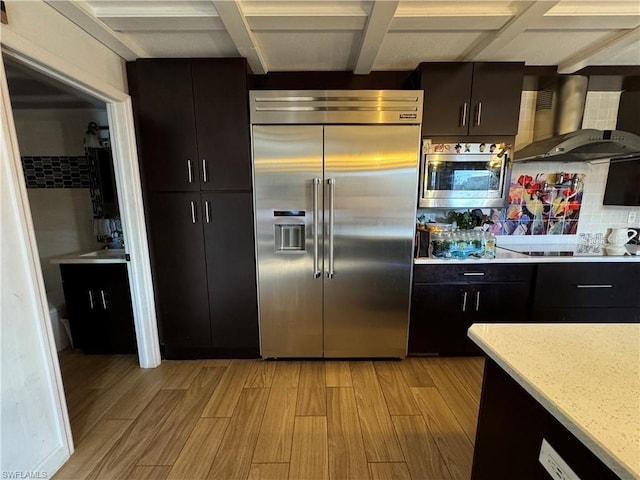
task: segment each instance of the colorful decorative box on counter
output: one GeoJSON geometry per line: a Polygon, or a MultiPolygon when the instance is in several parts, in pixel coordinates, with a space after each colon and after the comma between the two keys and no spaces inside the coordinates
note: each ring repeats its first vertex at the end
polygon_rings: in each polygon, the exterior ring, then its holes
{"type": "Polygon", "coordinates": [[[455,259],[480,258],[495,258],[495,251],[496,245],[495,236],[491,233],[475,230],[452,230],[454,231],[440,233],[436,232],[432,234],[431,241],[430,256],[434,258],[455,259]]]}
{"type": "Polygon", "coordinates": [[[491,258],[495,258],[496,240],[493,234],[478,228],[474,229],[459,229],[449,224],[427,223],[429,224],[418,224],[416,235],[416,258],[427,257],[446,259],[491,258]]]}

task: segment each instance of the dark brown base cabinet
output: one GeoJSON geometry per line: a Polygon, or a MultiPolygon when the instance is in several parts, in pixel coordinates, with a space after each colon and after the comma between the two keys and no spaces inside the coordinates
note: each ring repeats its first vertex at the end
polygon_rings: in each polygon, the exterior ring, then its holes
{"type": "Polygon", "coordinates": [[[479,354],[480,350],[467,337],[466,332],[473,323],[484,322],[527,322],[530,305],[530,293],[535,267],[531,265],[510,265],[469,264],[465,265],[415,265],[410,320],[408,353],[412,355],[429,354],[451,355],[470,354],[479,354]]]}
{"type": "Polygon", "coordinates": [[[533,307],[533,320],[538,322],[603,323],[629,323],[640,322],[640,263],[572,263],[540,264],[538,268],[533,307]]]}
{"type": "Polygon", "coordinates": [[[544,438],[581,480],[612,480],[620,478],[613,472],[537,401],[492,360],[486,360],[471,479],[476,480],[509,479],[528,480],[551,479],[538,460],[542,442],[544,438]]]}
{"type": "Polygon", "coordinates": [[[76,264],[60,264],[65,299],[74,348],[78,348],[88,354],[127,354],[136,352],[136,340],[127,269],[126,264],[81,265],[76,264]]]}
{"type": "Polygon", "coordinates": [[[153,193],[148,197],[153,251],[154,279],[159,312],[161,341],[166,358],[225,357],[258,357],[257,295],[253,236],[252,197],[250,193],[235,193],[153,193]]]}

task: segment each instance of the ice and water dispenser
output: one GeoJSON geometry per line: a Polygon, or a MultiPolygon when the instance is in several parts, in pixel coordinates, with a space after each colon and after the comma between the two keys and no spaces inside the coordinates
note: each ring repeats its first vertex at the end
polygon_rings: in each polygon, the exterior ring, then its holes
{"type": "Polygon", "coordinates": [[[274,210],[275,224],[275,253],[281,253],[303,251],[305,250],[305,227],[304,218],[306,214],[305,210],[287,211],[274,210]]]}

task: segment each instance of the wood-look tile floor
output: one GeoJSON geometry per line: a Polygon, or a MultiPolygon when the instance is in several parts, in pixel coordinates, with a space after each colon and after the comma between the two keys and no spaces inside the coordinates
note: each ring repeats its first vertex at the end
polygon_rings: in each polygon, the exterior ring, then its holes
{"type": "Polygon", "coordinates": [[[424,480],[469,479],[484,363],[483,358],[408,358],[402,361],[287,361],[231,360],[165,361],[157,369],[139,369],[136,356],[86,356],[71,350],[59,354],[76,451],[53,479],[148,479],[223,480],[402,479],[424,480]]]}

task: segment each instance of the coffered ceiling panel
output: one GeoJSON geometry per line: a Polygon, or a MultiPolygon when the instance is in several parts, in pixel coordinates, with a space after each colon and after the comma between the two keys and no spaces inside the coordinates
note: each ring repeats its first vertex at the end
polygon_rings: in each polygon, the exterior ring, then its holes
{"type": "Polygon", "coordinates": [[[272,71],[293,71],[300,70],[305,71],[318,70],[322,71],[333,70],[350,70],[353,64],[355,52],[359,45],[361,36],[360,32],[312,32],[298,33],[292,32],[282,33],[262,32],[255,35],[272,71]]]}
{"type": "Polygon", "coordinates": [[[135,37],[138,44],[152,57],[235,57],[239,56],[238,50],[229,36],[225,31],[165,31],[161,33],[144,31],[136,33],[135,37]]]}
{"type": "Polygon", "coordinates": [[[573,54],[591,45],[596,44],[604,39],[610,32],[606,31],[590,31],[554,32],[553,36],[544,31],[524,32],[502,49],[489,57],[481,60],[504,61],[510,60],[517,56],[528,65],[558,65],[573,54]]]}
{"type": "Polygon", "coordinates": [[[634,42],[623,48],[614,48],[597,54],[590,59],[590,65],[640,65],[640,45],[636,42],[634,42]]]}
{"type": "Polygon", "coordinates": [[[409,70],[415,68],[420,62],[429,61],[447,61],[456,60],[458,56],[486,34],[481,31],[461,32],[433,32],[429,33],[415,32],[410,33],[404,32],[391,32],[387,34],[374,65],[374,70],[409,70]]]}
{"type": "Polygon", "coordinates": [[[144,57],[195,56],[245,56],[254,73],[291,70],[347,70],[362,74],[375,70],[410,70],[423,61],[524,61],[529,65],[557,65],[561,73],[569,73],[590,65],[640,65],[640,0],[547,0],[493,1],[456,0],[196,0],[45,0],[49,5],[127,60],[144,57]]]}

